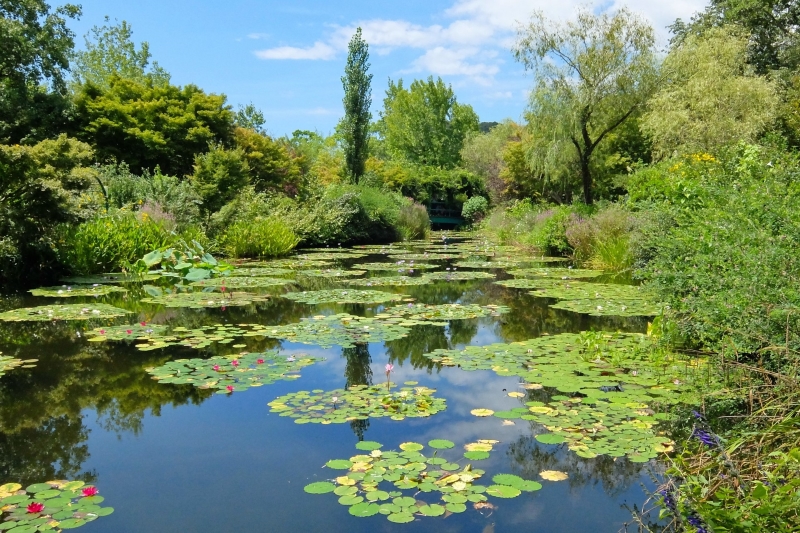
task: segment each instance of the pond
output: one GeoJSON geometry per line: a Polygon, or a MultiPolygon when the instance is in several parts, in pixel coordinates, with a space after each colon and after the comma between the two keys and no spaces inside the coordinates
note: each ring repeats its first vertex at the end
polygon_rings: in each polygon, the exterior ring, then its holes
{"type": "MultiPolygon", "coordinates": [[[[615,315],[555,307],[559,291],[570,290],[568,266],[471,238],[435,235],[430,241],[355,249],[338,258],[339,251],[305,251],[302,260],[246,264],[232,274],[233,282],[200,284],[201,296],[173,299],[143,285],[168,286],[157,280],[117,284],[128,292],[101,290],[102,282],[85,294],[69,285],[48,296],[13,297],[0,301],[0,311],[50,305],[30,320],[0,322],[0,353],[19,362],[0,376],[0,483],[38,484],[54,480],[77,480],[99,489],[94,503],[115,511],[82,525],[85,532],[393,531],[484,532],[520,530],[545,532],[618,531],[631,517],[628,507],[640,506],[660,469],[649,451],[620,451],[604,441],[575,446],[570,433],[547,430],[537,417],[560,415],[550,402],[564,401],[572,416],[588,417],[568,400],[576,396],[591,397],[585,383],[570,389],[568,380],[554,381],[548,363],[538,360],[519,371],[509,367],[522,356],[507,355],[501,362],[465,355],[462,349],[598,330],[639,333],[647,330],[647,311],[630,312],[630,288],[576,269],[575,287],[583,296],[611,291],[593,310],[616,304],[615,315]],[[98,303],[125,310],[128,316],[106,318],[98,303]],[[62,315],[75,319],[72,303],[90,320],[51,320],[62,315]],[[511,276],[513,270],[538,269],[534,274],[511,276]],[[532,381],[536,368],[542,368],[543,384],[532,381]],[[537,286],[549,292],[543,297],[529,294],[537,286]],[[234,293],[229,305],[212,302],[234,293]]],[[[0,528],[21,533],[59,527],[30,528],[4,523],[0,528]]]]}

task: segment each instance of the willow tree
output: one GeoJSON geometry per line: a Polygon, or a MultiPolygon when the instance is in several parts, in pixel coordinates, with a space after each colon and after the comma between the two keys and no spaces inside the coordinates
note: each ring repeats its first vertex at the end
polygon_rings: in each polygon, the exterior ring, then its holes
{"type": "Polygon", "coordinates": [[[362,37],[361,28],[358,27],[349,44],[349,52],[345,72],[342,81],[345,95],[343,100],[345,115],[338,127],[344,147],[345,162],[347,170],[354,182],[358,182],[359,178],[364,174],[366,160],[368,156],[369,129],[371,118],[370,107],[372,102],[371,95],[371,85],[372,75],[368,74],[369,66],[369,47],[362,37]]]}
{"type": "Polygon", "coordinates": [[[562,23],[546,19],[541,12],[535,13],[530,22],[520,28],[513,51],[517,60],[535,74],[536,82],[526,116],[532,133],[528,153],[533,171],[550,177],[575,166],[579,169],[585,202],[590,205],[593,200],[593,159],[600,144],[615,130],[638,113],[654,89],[657,75],[654,32],[651,26],[624,7],[612,14],[596,15],[585,9],[579,11],[575,20],[562,23]]]}
{"type": "Polygon", "coordinates": [[[642,121],[642,129],[653,141],[654,147],[661,156],[677,152],[684,153],[701,151],[715,153],[723,146],[740,141],[754,142],[759,134],[775,120],[779,104],[777,85],[765,77],[755,75],[753,67],[747,64],[748,38],[734,27],[711,28],[701,35],[690,35],[675,45],[666,58],[662,67],[664,81],[648,104],[648,110],[642,121]]]}

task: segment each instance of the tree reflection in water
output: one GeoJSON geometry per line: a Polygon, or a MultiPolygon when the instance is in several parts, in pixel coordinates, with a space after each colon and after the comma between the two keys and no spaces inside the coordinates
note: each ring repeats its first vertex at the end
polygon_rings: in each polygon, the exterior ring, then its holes
{"type": "MultiPolygon", "coordinates": [[[[346,388],[356,385],[373,385],[373,375],[371,367],[371,358],[367,344],[358,344],[351,348],[343,348],[342,355],[346,360],[345,368],[346,388]]],[[[364,435],[369,426],[369,420],[351,420],[350,425],[351,429],[356,435],[359,441],[364,440],[364,435]]]]}

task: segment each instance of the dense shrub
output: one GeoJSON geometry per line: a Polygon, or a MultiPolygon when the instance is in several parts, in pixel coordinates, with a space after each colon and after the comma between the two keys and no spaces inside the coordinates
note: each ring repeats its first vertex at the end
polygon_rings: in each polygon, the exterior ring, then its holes
{"type": "Polygon", "coordinates": [[[258,192],[269,191],[274,193],[279,192],[294,196],[298,191],[301,176],[299,164],[291,157],[286,147],[268,136],[250,129],[238,127],[234,132],[234,140],[237,147],[241,149],[248,164],[251,183],[258,192]]]}
{"type": "Polygon", "coordinates": [[[293,250],[300,240],[287,224],[276,218],[266,218],[251,221],[243,220],[232,225],[220,239],[220,243],[227,256],[236,258],[249,257],[274,257],[284,255],[293,250]]]}
{"type": "Polygon", "coordinates": [[[193,185],[203,201],[201,208],[207,214],[213,213],[220,210],[223,206],[237,196],[249,183],[249,167],[243,150],[238,148],[233,150],[226,149],[219,145],[213,145],[207,153],[195,155],[194,172],[190,178],[193,185]]]}
{"type": "Polygon", "coordinates": [[[468,199],[464,204],[462,210],[462,217],[467,221],[471,223],[476,223],[483,219],[489,210],[489,205],[487,199],[481,196],[477,196],[468,199]]]}
{"type": "Polygon", "coordinates": [[[738,354],[759,353],[759,359],[772,355],[776,365],[784,363],[782,353],[800,348],[800,292],[797,288],[800,277],[800,258],[796,252],[800,243],[800,192],[797,156],[777,153],[752,146],[745,146],[714,161],[684,162],[682,166],[663,167],[663,180],[671,180],[675,173],[696,175],[695,186],[702,201],[678,209],[674,198],[664,198],[662,207],[675,222],[671,225],[650,233],[650,245],[643,248],[652,256],[640,273],[670,306],[683,338],[713,348],[738,354]]]}
{"type": "Polygon", "coordinates": [[[618,272],[629,270],[633,263],[633,257],[630,247],[631,234],[635,227],[635,219],[630,213],[615,205],[611,205],[588,217],[572,214],[566,223],[565,236],[572,249],[572,254],[577,263],[584,264],[593,268],[618,272]]]}
{"type": "Polygon", "coordinates": [[[59,256],[62,263],[75,274],[88,274],[112,272],[130,268],[132,264],[151,251],[175,243],[179,237],[165,228],[162,224],[152,219],[145,213],[138,215],[126,210],[95,218],[77,226],[63,226],[58,245],[59,256]]]}

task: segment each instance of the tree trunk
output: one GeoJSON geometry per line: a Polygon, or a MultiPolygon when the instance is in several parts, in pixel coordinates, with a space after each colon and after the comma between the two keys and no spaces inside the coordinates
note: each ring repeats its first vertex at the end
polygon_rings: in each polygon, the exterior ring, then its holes
{"type": "Polygon", "coordinates": [[[581,158],[581,174],[582,180],[584,201],[586,205],[590,205],[593,203],[592,188],[592,178],[589,163],[591,155],[591,152],[585,152],[581,158]]]}

